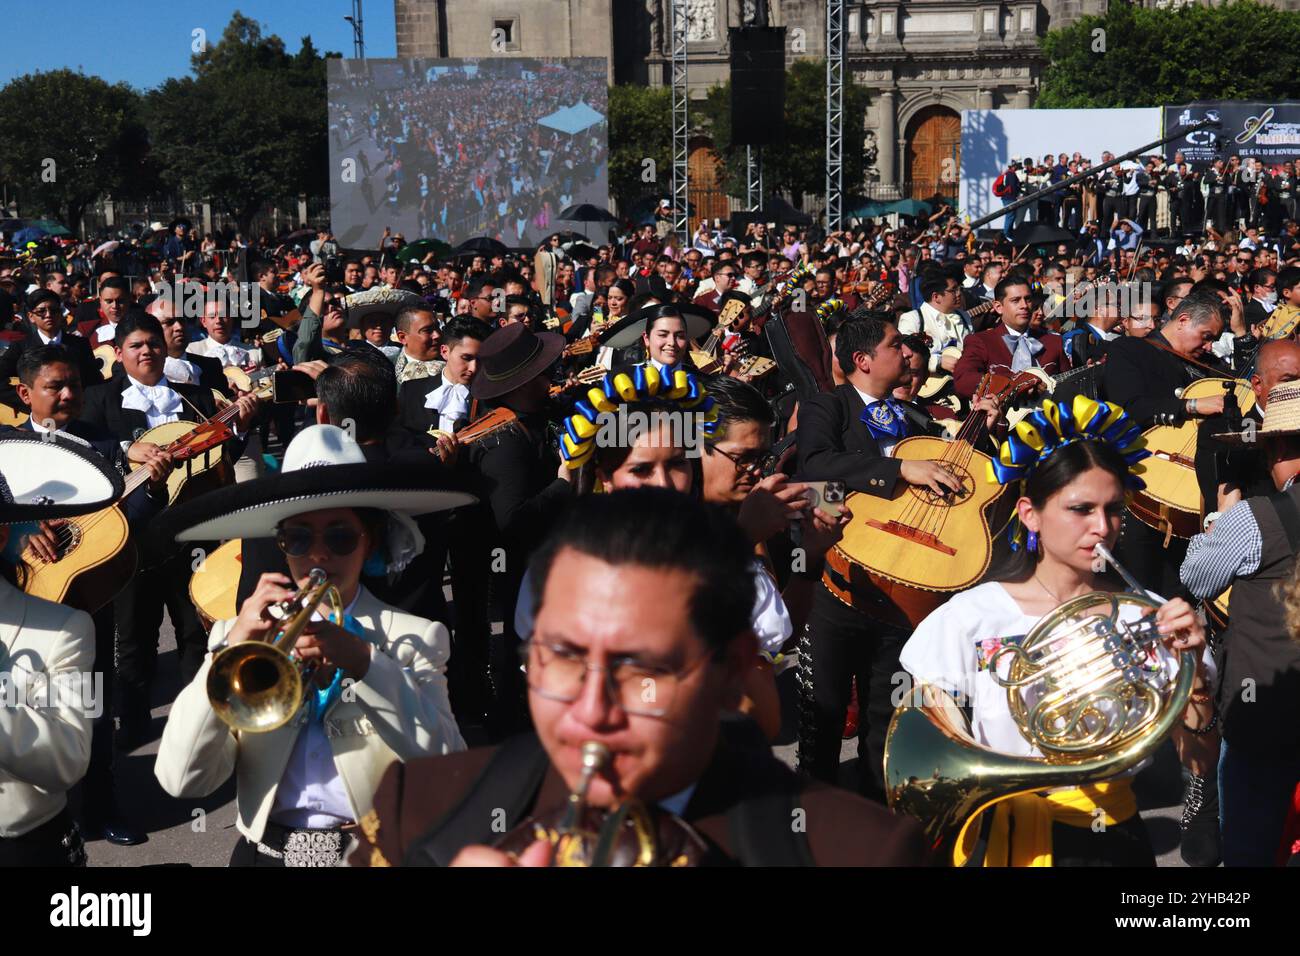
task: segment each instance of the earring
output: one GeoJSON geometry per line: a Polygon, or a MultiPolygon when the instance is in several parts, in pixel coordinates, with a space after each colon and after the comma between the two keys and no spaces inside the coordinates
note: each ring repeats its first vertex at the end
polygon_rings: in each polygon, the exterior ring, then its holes
{"type": "Polygon", "coordinates": [[[1039,538],[1037,531],[1028,531],[1026,546],[1029,552],[1036,554],[1038,550],[1039,538]]]}

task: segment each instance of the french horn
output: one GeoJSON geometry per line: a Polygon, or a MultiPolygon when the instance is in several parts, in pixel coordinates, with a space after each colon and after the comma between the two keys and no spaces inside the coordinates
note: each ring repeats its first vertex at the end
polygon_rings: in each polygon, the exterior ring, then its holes
{"type": "Polygon", "coordinates": [[[1153,612],[1163,604],[1142,593],[1092,592],[1063,603],[1039,621],[1019,644],[1004,646],[989,659],[989,672],[1007,692],[1010,712],[1022,734],[1042,756],[1022,757],[995,752],[975,741],[969,722],[951,694],[932,684],[919,681],[910,700],[896,710],[887,733],[884,762],[887,799],[892,808],[920,820],[935,850],[948,863],[981,812],[1010,797],[1057,787],[1076,787],[1105,781],[1133,769],[1156,750],[1185,712],[1195,679],[1196,657],[1190,652],[1179,653],[1176,676],[1169,678],[1161,660],[1169,652],[1156,628],[1153,612]],[[1139,608],[1138,620],[1123,620],[1125,608],[1139,608]]]}

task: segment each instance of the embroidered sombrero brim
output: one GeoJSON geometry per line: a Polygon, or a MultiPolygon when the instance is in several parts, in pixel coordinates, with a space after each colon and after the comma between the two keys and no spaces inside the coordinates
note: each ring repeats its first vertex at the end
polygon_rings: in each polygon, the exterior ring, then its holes
{"type": "MultiPolygon", "coordinates": [[[[647,315],[639,312],[625,317],[603,329],[600,334],[600,341],[602,345],[617,349],[627,348],[640,342],[642,335],[646,329],[647,315]]],[[[688,340],[697,340],[708,335],[716,323],[716,317],[711,311],[692,304],[682,304],[677,306],[685,321],[688,340]]],[[[648,308],[659,308],[658,304],[648,308]]]]}
{"type": "Polygon", "coordinates": [[[398,289],[374,288],[366,291],[346,295],[343,299],[346,321],[349,328],[359,328],[361,321],[372,315],[381,314],[391,321],[401,309],[409,307],[428,307],[422,297],[408,290],[398,289]]]}
{"type": "Polygon", "coordinates": [[[474,504],[478,499],[466,493],[436,486],[445,484],[445,473],[435,465],[360,463],[311,467],[228,486],[203,495],[190,502],[166,510],[157,521],[157,533],[162,540],[188,541],[272,537],[281,521],[298,515],[334,508],[373,509],[412,517],[474,504]]]}
{"type": "Polygon", "coordinates": [[[57,441],[46,439],[37,434],[13,429],[0,434],[0,472],[4,486],[0,491],[0,525],[72,517],[105,509],[118,500],[124,492],[122,476],[101,456],[92,449],[73,444],[73,440],[57,441]]]}

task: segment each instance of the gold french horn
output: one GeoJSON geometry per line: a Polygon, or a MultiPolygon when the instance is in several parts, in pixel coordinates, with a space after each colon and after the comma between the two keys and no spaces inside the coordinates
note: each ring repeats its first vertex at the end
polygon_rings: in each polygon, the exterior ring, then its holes
{"type": "MultiPolygon", "coordinates": [[[[1093,592],[1063,603],[1037,623],[1020,644],[1002,648],[989,660],[990,675],[1007,690],[1009,709],[1022,734],[1043,756],[1034,759],[989,750],[974,739],[967,719],[952,696],[935,685],[919,682],[912,700],[896,710],[886,736],[884,770],[888,803],[897,811],[916,817],[924,826],[934,850],[949,864],[973,822],[983,811],[1010,797],[1057,787],[1075,787],[1100,782],[1129,771],[1150,756],[1180,720],[1189,702],[1197,663],[1192,652],[1180,653],[1176,677],[1169,681],[1158,661],[1167,651],[1152,615],[1162,604],[1143,593],[1093,592]],[[1121,619],[1125,607],[1140,607],[1144,615],[1135,622],[1121,619]],[[1009,660],[1008,676],[999,678],[997,667],[1004,656],[1009,660]]],[[[1103,548],[1099,551],[1132,585],[1133,581],[1103,548]]]]}

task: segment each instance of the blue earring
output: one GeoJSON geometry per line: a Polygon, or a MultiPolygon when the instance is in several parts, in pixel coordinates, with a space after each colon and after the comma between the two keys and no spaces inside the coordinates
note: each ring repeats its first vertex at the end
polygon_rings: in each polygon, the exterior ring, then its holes
{"type": "Polygon", "coordinates": [[[1037,531],[1028,531],[1026,546],[1029,552],[1036,554],[1038,550],[1039,539],[1037,531]]]}

